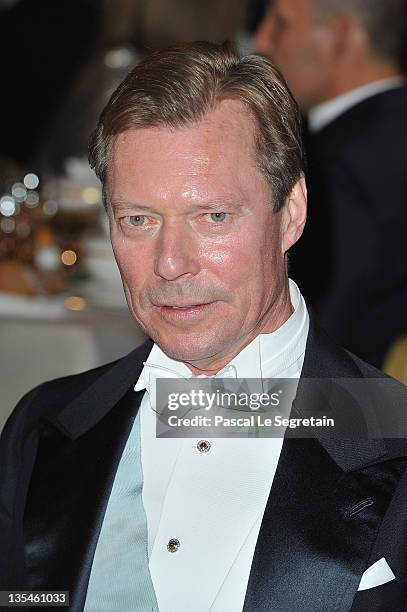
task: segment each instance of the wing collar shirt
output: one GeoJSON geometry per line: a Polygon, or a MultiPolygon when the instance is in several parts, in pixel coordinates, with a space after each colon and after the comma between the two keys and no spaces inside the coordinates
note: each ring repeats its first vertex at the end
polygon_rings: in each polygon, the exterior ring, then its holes
{"type": "MultiPolygon", "coordinates": [[[[140,406],[141,426],[141,455],[144,481],[143,486],[143,501],[147,517],[149,565],[160,612],[223,612],[228,609],[237,612],[242,610],[257,538],[279,458],[283,440],[279,438],[208,438],[209,450],[203,452],[197,447],[198,439],[164,439],[155,437],[154,377],[192,376],[186,364],[172,360],[154,345],[135,387],[136,391],[147,389],[140,406]]],[[[290,294],[294,312],[282,326],[272,333],[259,335],[236,356],[216,376],[246,378],[300,378],[309,326],[308,310],[296,284],[290,280],[290,294]]]]}
{"type": "Polygon", "coordinates": [[[311,109],[308,116],[308,122],[309,128],[312,133],[316,133],[320,131],[338,117],[354,106],[371,97],[378,94],[405,85],[405,80],[401,77],[397,76],[379,80],[357,88],[318,105],[311,109]]]}

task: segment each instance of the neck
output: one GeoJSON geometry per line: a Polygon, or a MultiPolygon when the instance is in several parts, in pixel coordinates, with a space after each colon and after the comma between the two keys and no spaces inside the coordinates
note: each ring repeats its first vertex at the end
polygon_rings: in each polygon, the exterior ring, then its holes
{"type": "Polygon", "coordinates": [[[280,295],[263,316],[254,329],[243,337],[237,339],[231,348],[221,354],[216,355],[197,361],[184,361],[185,365],[189,368],[194,376],[204,375],[209,376],[214,376],[228,364],[235,357],[259,335],[263,333],[272,333],[281,327],[291,315],[294,310],[291,302],[288,283],[287,283],[280,295]]]}
{"type": "Polygon", "coordinates": [[[391,62],[383,61],[376,61],[369,60],[367,61],[362,61],[351,67],[348,65],[339,67],[335,76],[324,92],[324,94],[318,102],[319,103],[325,102],[363,86],[384,79],[403,76],[401,71],[397,65],[391,62]]]}

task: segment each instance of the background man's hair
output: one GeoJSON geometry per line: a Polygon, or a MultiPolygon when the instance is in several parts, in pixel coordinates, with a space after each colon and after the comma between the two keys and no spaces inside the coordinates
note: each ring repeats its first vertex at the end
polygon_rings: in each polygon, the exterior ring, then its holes
{"type": "Polygon", "coordinates": [[[257,166],[270,183],[274,212],[279,210],[298,179],[304,166],[304,156],[302,143],[301,120],[297,106],[282,76],[268,59],[254,55],[240,57],[230,43],[217,44],[206,42],[196,42],[176,45],[149,55],[132,70],[112,95],[101,115],[98,125],[91,137],[89,151],[89,161],[106,189],[107,170],[113,140],[119,134],[129,129],[161,126],[175,129],[197,123],[220,102],[226,99],[240,100],[254,120],[254,134],[257,166]]]}
{"type": "Polygon", "coordinates": [[[407,49],[407,0],[314,0],[314,5],[317,16],[323,19],[346,12],[351,13],[357,18],[365,30],[367,34],[372,54],[380,58],[393,61],[399,64],[404,62],[407,49]]]}

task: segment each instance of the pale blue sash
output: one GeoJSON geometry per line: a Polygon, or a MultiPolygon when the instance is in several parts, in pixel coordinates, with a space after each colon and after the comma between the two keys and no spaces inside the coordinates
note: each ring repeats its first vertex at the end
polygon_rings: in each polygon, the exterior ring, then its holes
{"type": "Polygon", "coordinates": [[[147,541],[147,522],[142,497],[143,475],[141,461],[140,438],[140,412],[138,412],[118,467],[96,549],[91,572],[84,612],[159,612],[148,564],[147,541]]]}

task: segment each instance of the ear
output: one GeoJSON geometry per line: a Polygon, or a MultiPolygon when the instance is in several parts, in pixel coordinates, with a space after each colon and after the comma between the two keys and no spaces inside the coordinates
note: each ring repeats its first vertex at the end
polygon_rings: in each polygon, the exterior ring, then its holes
{"type": "Polygon", "coordinates": [[[353,47],[353,40],[358,31],[358,25],[354,18],[352,20],[351,14],[343,13],[332,17],[329,21],[328,26],[330,33],[330,37],[332,48],[333,61],[337,61],[349,53],[349,49],[353,47]]]}
{"type": "Polygon", "coordinates": [[[307,190],[304,173],[301,173],[300,177],[287,198],[282,209],[281,234],[282,253],[285,254],[298,240],[301,236],[303,232],[306,220],[307,212],[307,190]]]}

